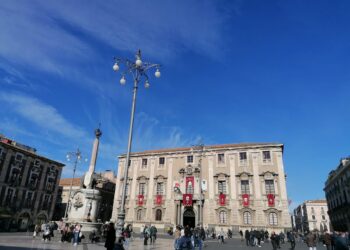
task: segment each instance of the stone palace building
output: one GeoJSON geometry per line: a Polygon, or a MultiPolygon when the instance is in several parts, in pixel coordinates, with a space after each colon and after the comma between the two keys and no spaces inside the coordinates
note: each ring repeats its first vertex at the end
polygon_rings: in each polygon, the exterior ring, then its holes
{"type": "Polygon", "coordinates": [[[211,228],[237,231],[254,228],[281,231],[292,228],[288,208],[288,202],[286,186],[286,178],[283,162],[283,144],[269,143],[246,143],[244,144],[236,144],[205,146],[201,145],[188,148],[179,148],[155,150],[132,153],[129,170],[128,179],[123,180],[126,154],[119,156],[119,162],[113,211],[112,220],[116,221],[118,211],[120,207],[123,182],[127,181],[126,194],[126,223],[138,228],[146,224],[154,224],[159,229],[183,225],[195,226],[200,224],[207,228],[211,228]]]}
{"type": "Polygon", "coordinates": [[[37,154],[36,149],[19,143],[0,135],[0,231],[24,231],[34,228],[34,224],[44,222],[51,219],[54,211],[60,177],[64,165],[58,162],[37,154]]]}

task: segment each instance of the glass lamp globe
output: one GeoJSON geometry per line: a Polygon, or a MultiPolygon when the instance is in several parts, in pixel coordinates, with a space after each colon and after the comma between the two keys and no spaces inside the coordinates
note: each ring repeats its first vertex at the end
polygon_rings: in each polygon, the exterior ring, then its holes
{"type": "Polygon", "coordinates": [[[119,66],[116,62],[113,66],[113,70],[116,71],[120,70],[119,69],[119,66]]]}
{"type": "Polygon", "coordinates": [[[125,77],[123,76],[120,80],[120,84],[123,85],[125,85],[126,81],[125,77]]]}
{"type": "Polygon", "coordinates": [[[150,86],[150,84],[147,80],[145,83],[145,88],[149,88],[150,86]]]}
{"type": "Polygon", "coordinates": [[[142,62],[140,58],[138,58],[135,62],[136,66],[140,67],[142,64],[142,62]]]}
{"type": "Polygon", "coordinates": [[[158,68],[155,73],[155,77],[159,78],[161,75],[161,73],[158,68]]]}

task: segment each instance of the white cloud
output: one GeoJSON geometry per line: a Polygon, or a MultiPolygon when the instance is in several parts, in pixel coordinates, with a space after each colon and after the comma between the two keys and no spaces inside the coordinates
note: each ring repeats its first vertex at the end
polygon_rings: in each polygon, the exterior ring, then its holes
{"type": "Polygon", "coordinates": [[[72,124],[67,120],[53,107],[49,105],[42,102],[35,98],[21,94],[9,93],[0,92],[0,101],[6,104],[12,110],[22,117],[31,122],[42,128],[46,131],[54,132],[66,137],[71,138],[82,138],[85,134],[82,129],[77,127],[72,124]]]}

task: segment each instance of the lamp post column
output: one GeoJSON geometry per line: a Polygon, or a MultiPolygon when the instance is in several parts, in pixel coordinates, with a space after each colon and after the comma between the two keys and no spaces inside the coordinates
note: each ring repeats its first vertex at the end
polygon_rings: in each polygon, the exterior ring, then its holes
{"type": "Polygon", "coordinates": [[[129,166],[132,143],[133,128],[134,120],[134,116],[136,104],[136,100],[138,85],[142,78],[146,79],[145,80],[145,88],[150,88],[149,78],[147,74],[147,71],[152,68],[156,68],[155,77],[159,78],[161,74],[159,70],[160,65],[146,62],[142,62],[141,57],[141,52],[139,49],[136,55],[136,60],[132,61],[127,59],[115,58],[115,63],[113,66],[113,71],[118,71],[120,68],[119,64],[121,63],[125,65],[126,67],[119,82],[124,86],[126,82],[126,74],[131,74],[134,80],[133,91],[132,105],[131,112],[130,124],[128,138],[128,142],[126,160],[124,170],[123,180],[122,185],[122,189],[121,206],[118,212],[117,218],[116,233],[116,237],[121,238],[124,227],[126,214],[125,204],[126,198],[126,190],[128,178],[128,170],[129,166]]]}
{"type": "Polygon", "coordinates": [[[122,193],[121,208],[117,218],[116,237],[122,237],[122,234],[125,222],[125,207],[126,191],[128,176],[128,170],[129,166],[130,156],[132,141],[133,128],[134,120],[134,116],[136,104],[136,100],[138,85],[138,79],[137,77],[134,81],[132,104],[130,123],[128,139],[127,153],[126,160],[124,168],[124,177],[122,193]]]}

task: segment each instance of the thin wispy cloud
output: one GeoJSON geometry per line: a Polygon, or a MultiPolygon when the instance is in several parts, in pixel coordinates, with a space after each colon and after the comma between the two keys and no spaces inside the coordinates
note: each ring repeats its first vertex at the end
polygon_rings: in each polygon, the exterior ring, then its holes
{"type": "Polygon", "coordinates": [[[35,98],[21,94],[0,92],[0,101],[5,105],[11,110],[15,112],[22,117],[40,127],[43,129],[54,132],[66,137],[77,138],[83,137],[85,133],[81,129],[77,127],[72,124],[61,115],[54,107],[42,102],[35,98]]]}

